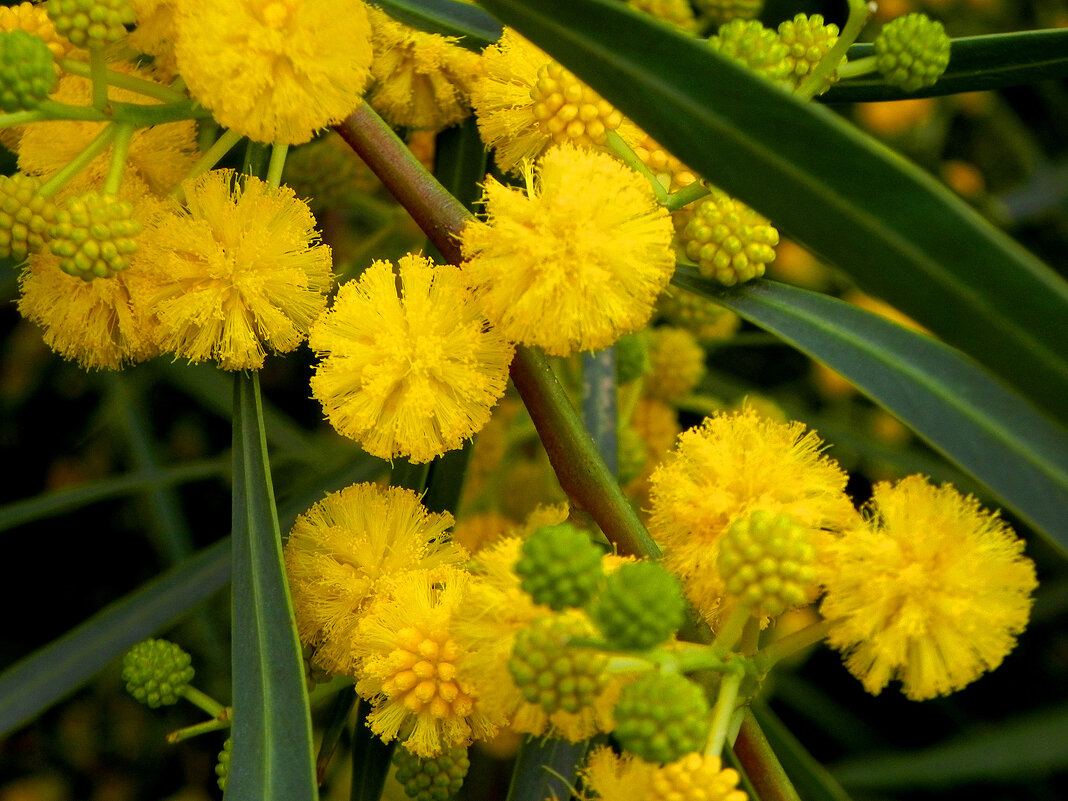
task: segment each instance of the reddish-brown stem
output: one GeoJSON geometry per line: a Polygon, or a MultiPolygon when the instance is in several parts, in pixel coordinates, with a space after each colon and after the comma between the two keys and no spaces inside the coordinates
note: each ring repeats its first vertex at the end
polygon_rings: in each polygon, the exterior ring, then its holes
{"type": "Polygon", "coordinates": [[[734,751],[739,761],[744,767],[748,778],[761,801],[801,801],[761,728],[750,711],[746,711],[741,727],[734,745],[734,751]]]}
{"type": "MultiPolygon", "coordinates": [[[[511,377],[537,429],[562,487],[575,504],[588,511],[611,542],[624,554],[658,556],[660,551],[643,526],[602,459],[544,356],[539,352],[519,346],[511,366],[511,377]]],[[[422,165],[396,135],[366,103],[335,128],[406,209],[443,256],[452,263],[461,263],[458,233],[471,215],[422,165]]]]}

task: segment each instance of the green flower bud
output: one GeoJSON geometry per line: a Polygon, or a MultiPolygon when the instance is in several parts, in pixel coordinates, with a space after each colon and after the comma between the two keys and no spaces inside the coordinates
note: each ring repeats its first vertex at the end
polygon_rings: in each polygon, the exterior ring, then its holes
{"type": "Polygon", "coordinates": [[[645,332],[638,332],[623,335],[615,344],[616,368],[617,383],[625,384],[637,379],[650,370],[647,339],[645,332]]]}
{"type": "Polygon", "coordinates": [[[607,656],[591,648],[568,646],[571,639],[592,637],[594,633],[591,626],[580,616],[544,616],[533,621],[529,627],[518,632],[508,666],[511,674],[524,698],[530,703],[539,704],[548,715],[561,710],[577,713],[593,704],[606,685],[607,679],[603,671],[607,663],[607,656]]]}
{"type": "Polygon", "coordinates": [[[458,746],[432,758],[419,758],[403,747],[396,748],[393,755],[393,762],[396,767],[396,777],[403,787],[407,796],[418,801],[447,801],[460,790],[470,765],[466,747],[458,746]]]}
{"type": "Polygon", "coordinates": [[[558,611],[571,607],[582,606],[591,597],[603,576],[602,550],[592,543],[587,534],[570,523],[565,522],[539,529],[524,542],[515,569],[521,580],[521,587],[528,592],[536,603],[545,604],[558,611]]]}
{"type": "Polygon", "coordinates": [[[621,747],[649,762],[660,763],[674,762],[687,753],[703,751],[709,728],[710,709],[703,690],[680,674],[644,674],[624,688],[614,711],[617,724],[614,734],[621,747]]]}
{"type": "Polygon", "coordinates": [[[39,179],[20,173],[0,177],[0,257],[11,257],[22,261],[29,253],[38,251],[43,247],[47,228],[55,222],[56,207],[53,202],[37,193],[40,184],[39,179]]]}
{"type": "Polygon", "coordinates": [[[89,192],[79,196],[71,197],[57,210],[54,224],[49,227],[48,236],[51,252],[60,258],[60,267],[69,274],[88,280],[113,277],[116,273],[129,267],[128,256],[135,252],[138,246],[136,238],[141,229],[140,223],[133,218],[133,205],[112,196],[89,192]]]}
{"type": "Polygon", "coordinates": [[[126,653],[123,660],[122,675],[127,690],[135,699],[151,708],[175,704],[195,675],[190,655],[174,643],[166,640],[149,639],[137,644],[126,653]]]}
{"type": "MultiPolygon", "coordinates": [[[[823,17],[819,14],[809,15],[803,13],[779,24],[778,31],[780,40],[787,48],[786,62],[789,66],[790,83],[798,87],[804,80],[820,63],[838,40],[839,30],[835,24],[825,24],[823,17]]],[[[832,71],[824,80],[816,94],[820,94],[828,89],[837,79],[837,71],[832,71]]]]}
{"type": "Polygon", "coordinates": [[[648,649],[661,644],[671,637],[685,621],[686,604],[680,582],[657,562],[644,560],[625,564],[607,578],[601,591],[589,606],[589,615],[612,647],[622,649],[648,649]]]}
{"type": "Polygon", "coordinates": [[[135,13],[130,0],[47,0],[46,7],[48,15],[59,34],[78,47],[98,47],[121,40],[127,33],[126,26],[135,24],[135,13]]]}
{"type": "Polygon", "coordinates": [[[951,44],[942,24],[920,13],[910,13],[894,19],[884,25],[874,43],[877,68],[887,82],[906,91],[912,91],[934,85],[949,64],[951,44]]]}
{"type": "Polygon", "coordinates": [[[718,189],[713,189],[711,194],[695,204],[692,216],[681,233],[680,238],[686,254],[699,268],[701,274],[727,286],[748,281],[763,275],[767,264],[775,259],[774,247],[779,243],[779,232],[763,217],[749,207],[718,189]]]}
{"type": "Polygon", "coordinates": [[[736,19],[748,20],[756,18],[761,13],[765,0],[694,0],[694,4],[705,19],[716,25],[721,25],[736,19]]]}
{"type": "Polygon", "coordinates": [[[0,109],[6,112],[35,109],[53,91],[58,80],[52,53],[43,39],[25,31],[15,30],[0,33],[0,109]]]}
{"type": "Polygon", "coordinates": [[[229,737],[225,740],[223,748],[219,753],[215,770],[217,777],[217,783],[220,789],[225,792],[227,788],[232,750],[232,737],[229,737]]]}
{"type": "Polygon", "coordinates": [[[762,510],[758,510],[732,524],[721,540],[717,568],[724,581],[728,595],[743,604],[753,607],[753,614],[774,616],[810,601],[815,585],[815,549],[810,540],[809,532],[788,515],[774,515],[762,510]]]}
{"type": "Polygon", "coordinates": [[[786,83],[789,79],[790,67],[786,60],[787,48],[780,40],[776,32],[765,27],[757,20],[735,19],[721,26],[715,35],[709,38],[708,43],[712,49],[776,83],[786,83]]]}

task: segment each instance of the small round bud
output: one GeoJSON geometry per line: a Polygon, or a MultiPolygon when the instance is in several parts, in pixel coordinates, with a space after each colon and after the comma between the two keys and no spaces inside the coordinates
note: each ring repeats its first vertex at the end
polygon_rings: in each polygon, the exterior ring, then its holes
{"type": "Polygon", "coordinates": [[[612,647],[622,649],[646,649],[654,647],[669,639],[685,621],[686,604],[680,582],[657,562],[644,560],[625,564],[606,578],[603,588],[589,606],[589,615],[612,647]]]}
{"type": "Polygon", "coordinates": [[[942,24],[920,13],[911,13],[896,18],[884,25],[874,42],[874,49],[877,68],[887,82],[906,91],[912,91],[934,85],[947,68],[949,62],[951,44],[942,24]]]}
{"type": "Polygon", "coordinates": [[[721,26],[715,35],[708,39],[709,46],[714,50],[772,81],[778,83],[788,82],[790,68],[786,60],[787,48],[780,40],[776,31],[766,28],[757,20],[735,19],[721,26]]]}
{"type": "Polygon", "coordinates": [[[568,646],[569,641],[578,638],[590,638],[594,633],[592,628],[582,617],[568,616],[545,616],[534,620],[529,627],[517,632],[512,655],[508,664],[510,672],[524,698],[531,703],[538,704],[549,715],[561,710],[577,713],[593,704],[606,685],[607,679],[603,672],[608,660],[604,654],[591,648],[568,646]]]}
{"type": "Polygon", "coordinates": [[[649,371],[650,367],[647,338],[644,332],[624,334],[615,344],[616,368],[617,382],[622,385],[637,379],[649,371]]]}
{"type": "Polygon", "coordinates": [[[774,616],[810,601],[815,584],[815,549],[810,540],[809,532],[788,515],[773,515],[763,510],[757,510],[731,525],[721,540],[717,566],[729,596],[741,603],[753,607],[753,614],[760,616],[774,616]]]}
{"type": "Polygon", "coordinates": [[[514,570],[521,578],[521,587],[528,592],[536,603],[545,604],[557,611],[585,604],[594,592],[603,576],[602,550],[592,543],[587,534],[570,523],[565,522],[555,525],[542,527],[524,542],[514,570]]]}
{"type": "Polygon", "coordinates": [[[133,205],[109,195],[89,192],[82,195],[69,198],[56,212],[55,223],[48,228],[49,249],[60,259],[60,267],[69,274],[88,280],[113,277],[116,273],[129,267],[128,257],[138,249],[136,237],[142,226],[133,217],[133,205]]]}
{"type": "Polygon", "coordinates": [[[695,32],[699,27],[689,0],[627,0],[628,4],[637,9],[657,17],[669,23],[682,30],[689,32],[695,32]]]}
{"type": "Polygon", "coordinates": [[[52,53],[44,40],[26,31],[16,30],[0,33],[0,109],[6,112],[35,109],[54,89],[58,79],[52,53]]]}
{"type": "Polygon", "coordinates": [[[195,675],[190,655],[174,643],[166,640],[148,639],[136,645],[127,652],[123,660],[122,675],[127,690],[135,699],[151,708],[175,704],[195,675]]]}
{"type": "Polygon", "coordinates": [[[396,777],[403,787],[407,796],[418,801],[447,801],[460,790],[470,765],[466,747],[460,746],[451,749],[435,757],[423,758],[416,756],[403,747],[396,748],[393,755],[393,762],[396,767],[396,777]]]}
{"type": "Polygon", "coordinates": [[[618,427],[617,436],[617,477],[620,484],[624,486],[642,474],[649,459],[649,448],[638,431],[632,426],[627,425],[618,427]]]}
{"type": "Polygon", "coordinates": [[[37,193],[40,184],[39,179],[20,173],[0,177],[0,257],[11,257],[21,261],[30,253],[39,251],[43,247],[47,229],[55,221],[56,207],[53,202],[37,193]]]}
{"type": "Polygon", "coordinates": [[[232,750],[232,737],[228,737],[224,743],[223,749],[219,752],[215,772],[217,776],[217,783],[220,789],[225,792],[227,788],[230,766],[232,750]]]}
{"type": "Polygon", "coordinates": [[[740,778],[738,772],[731,768],[723,768],[720,757],[695,753],[686,754],[680,759],[658,769],[651,778],[648,797],[648,801],[747,801],[747,793],[736,788],[740,778]]]}
{"type": "Polygon", "coordinates": [[[748,20],[756,18],[761,13],[765,0],[695,0],[695,5],[704,18],[716,25],[721,25],[736,19],[748,20]]]}
{"type": "Polygon", "coordinates": [[[617,724],[614,735],[621,747],[647,761],[659,763],[674,762],[689,752],[702,752],[708,734],[710,710],[706,697],[700,687],[679,674],[650,673],[642,676],[624,688],[614,711],[617,724]]]}
{"type": "Polygon", "coordinates": [[[664,326],[652,330],[649,353],[651,369],[643,388],[648,397],[670,401],[686,395],[693,391],[705,373],[705,352],[691,332],[683,328],[664,326]]]}
{"type": "Polygon", "coordinates": [[[554,144],[563,144],[569,142],[576,145],[604,145],[607,133],[618,129],[623,119],[623,115],[574,75],[556,62],[551,62],[539,68],[536,82],[530,91],[534,116],[543,132],[551,138],[554,144]]]}
{"type": "Polygon", "coordinates": [[[674,326],[687,329],[699,339],[706,340],[720,340],[729,339],[738,329],[741,323],[740,318],[733,312],[711,299],[677,287],[672,287],[669,292],[662,294],[657,302],[657,313],[674,326]]]}
{"type": "MultiPolygon", "coordinates": [[[[789,67],[789,78],[793,86],[799,86],[804,80],[820,63],[838,40],[839,30],[835,24],[825,24],[823,16],[816,14],[810,15],[799,13],[791,20],[782,21],[778,28],[779,39],[787,48],[786,61],[789,67]]],[[[828,89],[838,78],[836,69],[826,76],[816,94],[820,94],[828,89]]]]}
{"type": "Polygon", "coordinates": [[[128,33],[125,26],[135,24],[135,12],[130,0],[47,0],[47,12],[54,24],[57,32],[78,47],[96,47],[120,41],[128,33]]]}
{"type": "Polygon", "coordinates": [[[727,286],[748,281],[763,275],[767,264],[775,259],[775,247],[779,241],[778,231],[763,217],[749,207],[718,189],[713,189],[711,194],[696,203],[691,216],[681,233],[680,238],[686,254],[699,268],[701,274],[727,286]]]}

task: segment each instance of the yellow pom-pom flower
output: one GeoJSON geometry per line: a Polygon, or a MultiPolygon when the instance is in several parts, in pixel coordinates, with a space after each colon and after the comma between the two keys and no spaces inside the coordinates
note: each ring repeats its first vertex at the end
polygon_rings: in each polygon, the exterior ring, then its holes
{"type": "Polygon", "coordinates": [[[315,131],[340,121],[358,106],[369,79],[372,56],[369,24],[364,4],[359,0],[184,0],[175,7],[175,53],[180,74],[197,100],[210,110],[218,123],[258,142],[299,144],[310,140],[315,131]]]}
{"type": "Polygon", "coordinates": [[[847,475],[834,461],[821,453],[823,446],[815,432],[807,431],[802,423],[779,424],[748,409],[735,413],[720,413],[679,436],[676,447],[651,476],[651,503],[650,532],[664,548],[664,565],[682,578],[688,598],[709,622],[715,624],[726,589],[717,572],[718,547],[725,532],[734,522],[759,508],[773,515],[788,514],[804,529],[840,531],[856,519],[856,512],[844,491],[847,475]]]}
{"type": "Polygon", "coordinates": [[[935,487],[920,476],[910,476],[895,484],[877,483],[868,510],[867,525],[859,525],[828,544],[824,581],[827,591],[820,612],[835,624],[828,641],[846,656],[846,665],[870,693],[877,694],[892,680],[900,680],[904,694],[915,701],[955,692],[1000,664],[1027,623],[1036,582],[1034,564],[1022,554],[1025,545],[997,515],[983,510],[974,498],[963,496],[949,485],[935,487]]]}
{"type": "Polygon", "coordinates": [[[131,48],[143,53],[153,56],[153,67],[172,75],[177,69],[174,52],[175,28],[175,12],[177,0],[131,0],[136,20],[136,27],[129,35],[127,41],[131,48]]]}
{"type": "Polygon", "coordinates": [[[484,74],[476,83],[471,97],[483,142],[496,149],[496,161],[503,172],[516,172],[525,160],[535,158],[552,144],[604,145],[607,132],[619,129],[623,122],[623,116],[591,89],[542,51],[511,29],[506,28],[500,40],[482,53],[484,74]]]}
{"type": "Polygon", "coordinates": [[[455,38],[415,30],[393,19],[380,10],[370,8],[369,12],[373,30],[372,41],[374,57],[371,67],[374,84],[367,101],[392,125],[418,129],[439,130],[461,121],[470,112],[469,97],[472,86],[481,73],[481,60],[479,55],[458,45],[455,38]]]}
{"type": "Polygon", "coordinates": [[[676,761],[662,766],[645,761],[630,753],[616,754],[611,749],[602,746],[591,753],[582,772],[586,786],[602,801],[746,801],[748,794],[736,788],[740,778],[735,769],[723,768],[720,757],[691,753],[686,755],[676,761]]]}
{"type": "Polygon", "coordinates": [[[373,732],[387,742],[400,737],[408,752],[424,758],[433,757],[451,748],[469,744],[473,738],[488,739],[497,729],[480,707],[479,698],[482,682],[457,675],[457,663],[464,651],[451,632],[451,621],[463,602],[469,575],[457,569],[445,568],[434,571],[411,571],[390,577],[359,621],[353,652],[356,659],[356,691],[373,705],[367,721],[373,732]]]}
{"type": "Polygon", "coordinates": [[[529,193],[507,187],[490,178],[485,185],[484,198],[487,220],[469,222],[460,234],[465,274],[490,319],[507,338],[561,355],[607,347],[624,334],[640,329],[651,315],[657,295],[670,279],[675,260],[671,246],[672,224],[666,211],[658,205],[646,180],[607,154],[562,145],[546,153],[539,163],[529,193]]]}
{"type": "Polygon", "coordinates": [[[194,362],[215,359],[226,370],[260,369],[268,350],[278,353],[291,352],[305,340],[310,324],[326,306],[326,295],[333,283],[330,249],[320,242],[311,210],[286,187],[274,188],[256,177],[245,177],[242,185],[232,170],[211,171],[184,185],[186,204],[159,215],[145,229],[135,258],[156,283],[151,302],[159,320],[158,336],[161,349],[194,362]]]}
{"type": "Polygon", "coordinates": [[[322,403],[327,418],[339,432],[361,443],[368,452],[385,459],[401,456],[423,463],[459,446],[487,423],[493,406],[504,393],[513,347],[486,322],[455,266],[436,266],[426,257],[408,254],[397,262],[401,294],[390,262],[376,261],[358,279],[342,286],[332,307],[313,327],[309,343],[321,358],[311,382],[313,395],[322,403]]]}
{"type": "Polygon", "coordinates": [[[350,675],[353,668],[352,646],[359,617],[383,578],[411,570],[426,570],[461,562],[467,553],[444,536],[454,520],[448,513],[431,513],[422,505],[419,495],[403,488],[358,484],[330,494],[297,518],[284,546],[284,558],[301,643],[314,649],[313,662],[331,672],[350,675]]]}

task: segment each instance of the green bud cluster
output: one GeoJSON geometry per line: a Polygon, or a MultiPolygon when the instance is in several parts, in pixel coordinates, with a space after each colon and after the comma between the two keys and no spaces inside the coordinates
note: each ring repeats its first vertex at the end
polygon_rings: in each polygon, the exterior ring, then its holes
{"type": "Polygon", "coordinates": [[[538,618],[528,627],[517,633],[512,655],[508,664],[510,672],[524,698],[531,703],[538,704],[548,715],[561,710],[576,713],[592,705],[605,686],[607,680],[604,674],[607,658],[604,654],[591,648],[568,646],[569,641],[578,638],[587,638],[593,635],[592,627],[581,617],[556,615],[538,618]]]}
{"type": "Polygon", "coordinates": [[[117,42],[127,35],[126,26],[135,24],[135,12],[130,0],[47,0],[46,10],[58,33],[78,47],[95,47],[117,42]]]}
{"type": "Polygon", "coordinates": [[[537,603],[547,605],[556,611],[584,605],[596,590],[603,576],[602,550],[592,543],[587,534],[570,523],[565,522],[540,528],[524,542],[514,570],[521,579],[521,586],[537,603]]]}
{"type": "Polygon", "coordinates": [[[126,653],[123,660],[122,677],[126,684],[126,689],[135,699],[151,708],[175,704],[195,675],[190,655],[174,643],[166,640],[149,639],[137,644],[126,653]]]}
{"type": "Polygon", "coordinates": [[[625,384],[637,379],[649,371],[650,367],[647,337],[643,332],[624,334],[615,344],[616,372],[618,384],[625,384]]]}
{"type": "Polygon", "coordinates": [[[653,648],[669,639],[685,621],[686,605],[680,581],[655,561],[644,560],[625,564],[607,578],[601,591],[588,608],[589,615],[612,647],[625,650],[653,648]]]}
{"type": "Polygon", "coordinates": [[[688,753],[702,751],[708,734],[710,710],[705,694],[700,687],[679,674],[650,673],[642,676],[624,688],[614,711],[616,722],[615,736],[621,747],[647,761],[657,763],[673,762],[688,753]]]}
{"type": "Polygon", "coordinates": [[[874,43],[874,49],[877,68],[887,82],[906,91],[912,91],[934,85],[949,64],[951,42],[941,22],[935,21],[920,13],[911,13],[896,18],[884,25],[874,43]]]}
{"type": "Polygon", "coordinates": [[[668,22],[685,31],[697,31],[697,21],[688,0],[627,0],[628,4],[637,9],[657,17],[668,22]]]}
{"type": "Polygon", "coordinates": [[[726,339],[735,333],[740,324],[740,319],[731,311],[713,300],[673,286],[671,292],[662,294],[657,303],[658,314],[674,326],[685,328],[700,339],[726,339]]]}
{"type": "Polygon", "coordinates": [[[60,258],[60,267],[67,273],[88,280],[113,277],[116,273],[129,267],[128,256],[135,252],[138,246],[136,238],[141,229],[140,223],[133,218],[133,207],[131,203],[96,192],[90,192],[70,198],[56,212],[55,222],[48,230],[49,245],[52,252],[60,258]]]}
{"type": "Polygon", "coordinates": [[[0,33],[0,110],[11,112],[35,109],[54,89],[58,79],[51,50],[41,38],[21,30],[0,33]]]}
{"type": "Polygon", "coordinates": [[[751,280],[764,274],[766,264],[772,262],[775,256],[774,247],[779,243],[779,234],[769,221],[747,206],[718,189],[713,189],[711,194],[696,203],[691,217],[679,235],[686,255],[697,264],[702,274],[727,286],[751,280]]]}
{"type": "Polygon", "coordinates": [[[55,222],[56,208],[52,201],[38,194],[40,184],[39,179],[20,173],[0,177],[0,257],[11,257],[22,261],[29,253],[39,251],[44,245],[46,232],[51,224],[55,222]]]}
{"type": "Polygon", "coordinates": [[[748,20],[756,18],[763,9],[764,0],[695,0],[695,6],[704,18],[715,25],[722,25],[736,19],[748,20]]]}
{"type": "Polygon", "coordinates": [[[407,796],[418,801],[447,801],[459,791],[470,766],[466,747],[461,746],[453,748],[438,756],[430,758],[421,758],[412,754],[403,747],[396,748],[393,755],[393,762],[396,767],[396,777],[403,787],[407,796]]]}
{"type": "Polygon", "coordinates": [[[774,616],[808,601],[816,580],[815,561],[816,551],[810,540],[809,531],[787,514],[773,515],[763,510],[757,510],[731,525],[721,540],[717,566],[729,596],[754,609],[753,614],[774,616]]]}
{"type": "Polygon", "coordinates": [[[217,783],[220,789],[225,792],[227,788],[233,744],[232,737],[229,737],[225,740],[223,748],[219,753],[215,770],[217,778],[217,783]]]}
{"type": "MultiPolygon", "coordinates": [[[[789,76],[793,85],[798,86],[820,63],[838,40],[839,30],[835,24],[825,24],[824,18],[818,14],[810,15],[799,13],[791,20],[782,21],[777,29],[780,40],[787,48],[786,62],[789,66],[789,76]]],[[[837,71],[831,71],[824,80],[816,94],[820,94],[828,89],[837,79],[837,71]]]]}
{"type": "Polygon", "coordinates": [[[776,31],[766,28],[757,20],[735,19],[721,26],[715,35],[708,39],[709,46],[714,50],[774,82],[781,83],[789,80],[790,68],[787,59],[787,46],[781,42],[776,31]]]}

